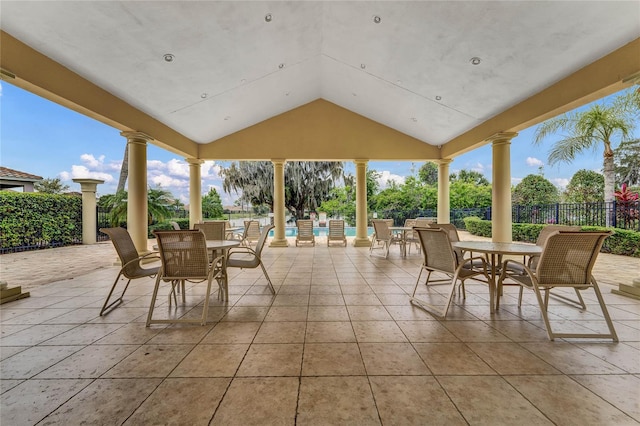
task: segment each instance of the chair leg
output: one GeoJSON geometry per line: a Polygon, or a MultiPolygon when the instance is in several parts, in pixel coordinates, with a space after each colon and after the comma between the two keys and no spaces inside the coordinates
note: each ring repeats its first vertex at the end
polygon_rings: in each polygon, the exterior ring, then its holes
{"type": "Polygon", "coordinates": [[[541,312],[546,329],[548,334],[549,340],[554,341],[554,334],[551,327],[548,317],[546,306],[545,302],[544,302],[541,293],[540,295],[540,290],[537,286],[533,288],[533,290],[536,296],[541,312]]]}
{"type": "MultiPolygon", "coordinates": [[[[618,337],[611,319],[605,304],[605,302],[599,288],[599,287],[592,275],[591,282],[602,311],[604,316],[611,335],[610,337],[616,342],[619,342],[618,337]]],[[[603,337],[608,337],[607,335],[603,337]]],[[[578,291],[576,288],[576,292],[578,291]]]]}
{"type": "Polygon", "coordinates": [[[273,286],[269,276],[261,260],[260,261],[260,265],[264,274],[265,278],[267,279],[268,285],[273,295],[274,293],[275,295],[275,290],[273,286]]]}
{"type": "Polygon", "coordinates": [[[158,274],[156,280],[150,306],[148,315],[146,323],[146,328],[147,326],[148,328],[152,321],[152,317],[155,306],[159,285],[161,278],[161,274],[158,274]]]}
{"type": "Polygon", "coordinates": [[[209,301],[213,276],[210,275],[207,286],[206,294],[204,302],[203,312],[201,324],[202,326],[206,325],[207,318],[208,314],[209,301]]]}
{"type": "Polygon", "coordinates": [[[115,300],[109,304],[109,301],[115,289],[122,274],[120,271],[115,280],[105,301],[99,315],[102,317],[106,310],[110,310],[112,307],[114,308],[123,302],[123,297],[131,281],[131,279],[128,280],[122,293],[119,298],[115,300]]]}

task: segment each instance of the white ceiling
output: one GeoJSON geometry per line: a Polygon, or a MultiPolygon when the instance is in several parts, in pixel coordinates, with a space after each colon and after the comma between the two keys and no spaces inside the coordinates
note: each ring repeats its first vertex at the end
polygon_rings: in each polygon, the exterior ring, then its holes
{"type": "Polygon", "coordinates": [[[433,145],[441,145],[640,36],[640,1],[492,1],[301,1],[291,2],[269,1],[52,1],[46,2],[1,0],[0,23],[2,30],[198,143],[207,143],[319,98],[326,100],[433,145]],[[168,52],[176,57],[170,64],[162,58],[168,52]],[[469,62],[472,57],[482,58],[476,67],[469,62]],[[264,20],[271,13],[271,23],[264,20]]]}

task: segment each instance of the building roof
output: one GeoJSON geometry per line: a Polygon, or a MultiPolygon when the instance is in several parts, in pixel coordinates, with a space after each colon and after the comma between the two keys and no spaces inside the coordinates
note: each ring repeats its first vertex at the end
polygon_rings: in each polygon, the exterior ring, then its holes
{"type": "Polygon", "coordinates": [[[15,180],[20,181],[35,182],[39,181],[43,179],[43,177],[15,170],[5,167],[0,167],[0,178],[6,180],[15,180]]]}

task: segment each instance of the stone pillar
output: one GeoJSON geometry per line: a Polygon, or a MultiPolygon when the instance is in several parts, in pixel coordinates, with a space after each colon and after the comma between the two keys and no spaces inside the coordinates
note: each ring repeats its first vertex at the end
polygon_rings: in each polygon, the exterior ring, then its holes
{"type": "Polygon", "coordinates": [[[367,234],[367,214],[368,210],[367,205],[367,191],[366,172],[368,160],[358,159],[354,161],[356,168],[356,236],[353,245],[356,247],[369,247],[371,243],[367,234]]]}
{"type": "Polygon", "coordinates": [[[518,135],[512,132],[496,133],[486,140],[492,142],[492,242],[512,242],[512,215],[511,192],[510,153],[510,147],[511,139],[518,135]]]}
{"type": "Polygon", "coordinates": [[[127,138],[128,150],[128,181],[129,179],[128,188],[127,229],[138,252],[141,254],[148,252],[148,206],[147,181],[147,143],[154,138],[140,132],[122,132],[121,135],[127,138]]]}
{"type": "Polygon", "coordinates": [[[186,160],[189,165],[190,178],[189,185],[189,213],[190,229],[193,229],[195,224],[202,221],[202,201],[201,178],[201,166],[204,162],[204,160],[193,158],[187,158],[186,160]]]}
{"type": "Polygon", "coordinates": [[[271,159],[274,168],[273,197],[274,205],[273,203],[274,223],[275,227],[274,234],[274,238],[271,240],[270,247],[288,247],[288,242],[285,236],[285,191],[284,168],[286,160],[282,159],[271,159]]]}
{"type": "Polygon", "coordinates": [[[449,166],[453,159],[443,159],[437,161],[438,167],[438,188],[437,211],[437,223],[446,224],[450,223],[450,191],[449,170],[449,166]]]}
{"type": "Polygon", "coordinates": [[[81,185],[82,199],[82,239],[83,244],[87,245],[96,243],[97,226],[96,207],[96,193],[97,185],[104,183],[104,180],[79,178],[71,180],[81,185]]]}

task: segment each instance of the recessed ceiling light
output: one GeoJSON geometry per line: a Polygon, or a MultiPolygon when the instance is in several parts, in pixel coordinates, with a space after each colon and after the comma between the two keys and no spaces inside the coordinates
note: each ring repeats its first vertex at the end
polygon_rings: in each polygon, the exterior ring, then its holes
{"type": "Polygon", "coordinates": [[[172,54],[168,53],[163,56],[163,57],[166,62],[173,62],[175,58],[176,57],[172,54]]]}
{"type": "Polygon", "coordinates": [[[280,63],[278,66],[279,69],[283,69],[285,65],[284,63],[280,63]]]}
{"type": "Polygon", "coordinates": [[[377,24],[381,22],[381,17],[376,15],[376,16],[373,17],[373,22],[377,24]]]}
{"type": "Polygon", "coordinates": [[[434,98],[438,101],[439,101],[443,98],[441,96],[437,96],[434,98]]]}
{"type": "Polygon", "coordinates": [[[201,98],[205,99],[205,97],[206,99],[208,95],[207,94],[207,93],[202,93],[201,96],[201,98]]]}
{"type": "Polygon", "coordinates": [[[354,92],[352,92],[352,96],[357,97],[357,94],[354,92]]]}
{"type": "Polygon", "coordinates": [[[360,65],[361,69],[365,69],[366,68],[366,64],[362,63],[360,65]]]}
{"type": "Polygon", "coordinates": [[[273,14],[269,13],[267,14],[266,14],[264,19],[265,19],[266,22],[271,22],[272,20],[272,15],[273,14]]]}
{"type": "Polygon", "coordinates": [[[473,57],[470,59],[470,63],[473,65],[479,65],[481,62],[481,58],[477,57],[473,57]]]}
{"type": "Polygon", "coordinates": [[[289,96],[290,92],[286,91],[288,92],[285,92],[285,96],[289,96]]]}

